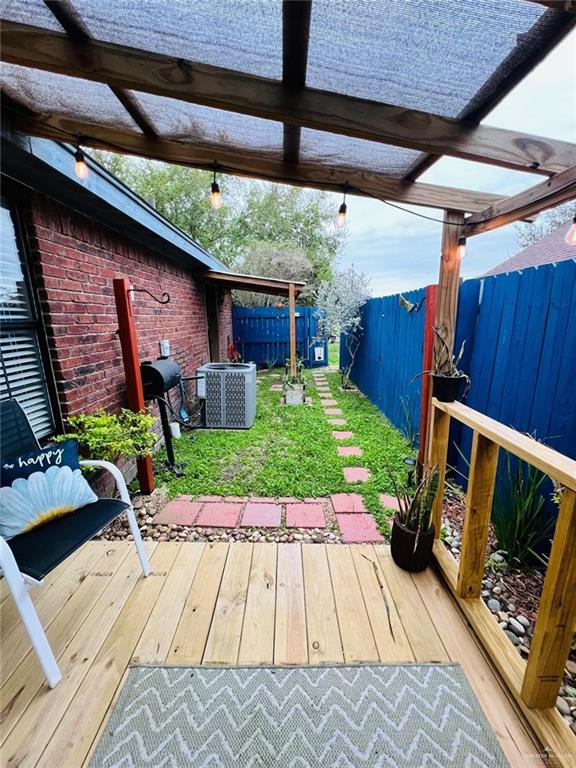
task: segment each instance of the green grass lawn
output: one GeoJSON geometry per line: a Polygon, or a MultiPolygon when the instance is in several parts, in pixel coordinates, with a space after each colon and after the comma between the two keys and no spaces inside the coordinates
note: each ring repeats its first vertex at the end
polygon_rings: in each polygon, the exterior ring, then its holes
{"type": "Polygon", "coordinates": [[[337,368],[339,368],[340,346],[340,342],[332,344],[328,343],[328,364],[337,368]]]}
{"type": "MultiPolygon", "coordinates": [[[[210,430],[186,433],[175,443],[176,459],[183,465],[184,475],[178,478],[160,469],[164,456],[160,454],[156,460],[160,479],[166,483],[170,495],[206,495],[322,497],[341,492],[362,492],[367,507],[376,517],[383,533],[388,533],[388,522],[379,502],[378,494],[393,491],[387,471],[387,464],[400,474],[406,469],[401,460],[411,452],[404,438],[365,397],[358,394],[339,392],[339,373],[326,373],[332,390],[347,421],[346,427],[333,427],[323,412],[315,389],[311,386],[308,391],[312,398],[312,406],[281,406],[282,392],[270,392],[270,385],[282,380],[262,371],[258,376],[257,418],[251,430],[210,430]],[[343,466],[364,466],[370,468],[371,480],[365,483],[351,485],[345,482],[342,471],[343,466]],[[363,450],[363,457],[338,457],[336,445],[359,445],[363,450]],[[333,429],[351,430],[355,438],[345,441],[335,441],[331,434],[333,429]]],[[[306,372],[307,379],[311,381],[311,374],[306,372]]]]}

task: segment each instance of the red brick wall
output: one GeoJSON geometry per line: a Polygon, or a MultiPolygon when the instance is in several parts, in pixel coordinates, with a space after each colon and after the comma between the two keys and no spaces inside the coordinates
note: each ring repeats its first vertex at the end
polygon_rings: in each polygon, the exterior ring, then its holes
{"type": "Polygon", "coordinates": [[[230,291],[227,291],[225,299],[219,311],[218,324],[220,340],[220,357],[221,361],[226,361],[228,357],[228,339],[232,340],[232,299],[230,291]]]}
{"type": "MultiPolygon", "coordinates": [[[[158,297],[164,292],[170,293],[170,303],[162,307],[145,294],[133,294],[141,359],[156,359],[159,354],[158,342],[162,339],[170,339],[172,356],[178,361],[187,375],[192,375],[196,367],[209,359],[203,284],[194,274],[102,225],[45,198],[35,195],[30,202],[26,225],[34,281],[37,287],[49,343],[61,408],[64,417],[102,407],[114,411],[125,405],[125,382],[119,342],[116,335],[118,325],[112,283],[115,277],[128,277],[135,287],[147,289],[158,297]]],[[[221,345],[225,351],[227,334],[231,323],[231,303],[228,295],[221,311],[221,345]]]]}

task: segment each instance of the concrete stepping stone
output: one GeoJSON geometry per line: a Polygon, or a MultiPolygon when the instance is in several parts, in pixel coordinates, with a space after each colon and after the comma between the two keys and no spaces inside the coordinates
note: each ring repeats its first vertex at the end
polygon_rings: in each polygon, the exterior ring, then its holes
{"type": "Polygon", "coordinates": [[[330,392],[319,392],[319,397],[322,399],[330,399],[332,396],[330,392]]]}
{"type": "Polygon", "coordinates": [[[370,514],[364,513],[359,514],[336,514],[336,519],[342,535],[342,539],[343,543],[378,543],[385,542],[385,538],[378,532],[375,519],[370,514]]]}
{"type": "Polygon", "coordinates": [[[299,503],[295,504],[286,504],[286,527],[311,528],[324,528],[326,524],[324,515],[323,504],[319,503],[299,503]]]}
{"type": "Polygon", "coordinates": [[[261,526],[276,527],[280,526],[282,509],[281,505],[274,503],[266,503],[250,501],[246,504],[242,517],[241,526],[245,527],[252,526],[261,526]]]}
{"type": "Polygon", "coordinates": [[[327,399],[322,402],[323,407],[324,406],[330,406],[330,407],[339,405],[338,404],[338,401],[333,399],[327,399]]]}
{"type": "Polygon", "coordinates": [[[280,384],[274,384],[270,386],[270,391],[277,392],[282,392],[283,390],[283,386],[280,384]]]}
{"type": "Polygon", "coordinates": [[[163,524],[189,525],[193,525],[196,518],[202,507],[202,503],[191,501],[191,496],[182,496],[174,499],[167,503],[164,507],[154,518],[154,523],[163,524]]]}
{"type": "Polygon", "coordinates": [[[339,408],[324,408],[324,412],[326,415],[333,416],[341,416],[343,411],[339,408]]]}
{"type": "Polygon", "coordinates": [[[204,504],[196,520],[196,525],[204,527],[219,527],[232,528],[236,526],[242,509],[242,503],[222,502],[209,502],[204,504]]]}
{"type": "Polygon", "coordinates": [[[354,434],[350,431],[333,431],[332,433],[332,437],[337,440],[345,440],[353,438],[354,434]]]}
{"type": "Polygon", "coordinates": [[[367,511],[364,505],[363,497],[359,494],[353,494],[341,493],[331,495],[330,499],[335,513],[338,514],[347,514],[366,513],[367,511]]]}
{"type": "Polygon", "coordinates": [[[212,495],[203,495],[198,497],[197,501],[202,502],[217,502],[222,501],[222,496],[212,495]]]}
{"type": "Polygon", "coordinates": [[[396,497],[385,494],[380,494],[379,499],[381,504],[386,508],[391,509],[395,511],[399,511],[399,505],[398,501],[396,497]]]}
{"type": "Polygon", "coordinates": [[[362,456],[363,452],[361,448],[356,446],[338,446],[337,451],[339,456],[362,456]]]}
{"type": "Polygon", "coordinates": [[[346,419],[342,418],[331,418],[333,419],[328,419],[328,423],[334,426],[342,426],[347,424],[347,423],[346,419]]]}
{"type": "Polygon", "coordinates": [[[370,472],[367,468],[361,467],[346,467],[342,469],[345,479],[348,483],[367,482],[371,476],[370,472]]]}

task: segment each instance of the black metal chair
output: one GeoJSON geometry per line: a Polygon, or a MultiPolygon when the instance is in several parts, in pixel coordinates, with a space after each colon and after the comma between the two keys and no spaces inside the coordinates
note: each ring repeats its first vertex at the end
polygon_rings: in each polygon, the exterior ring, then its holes
{"type": "MultiPolygon", "coordinates": [[[[80,465],[101,468],[112,473],[121,499],[101,499],[72,513],[55,519],[24,533],[7,540],[0,537],[0,574],[4,576],[50,687],[55,687],[61,678],[61,674],[28,592],[29,587],[41,585],[45,576],[74,552],[122,514],[127,515],[131,531],[145,577],[150,573],[150,567],[124,477],[118,468],[112,463],[98,460],[81,460],[80,465]]],[[[40,447],[25,413],[16,399],[0,401],[0,447],[3,456],[23,454],[40,447]]]]}

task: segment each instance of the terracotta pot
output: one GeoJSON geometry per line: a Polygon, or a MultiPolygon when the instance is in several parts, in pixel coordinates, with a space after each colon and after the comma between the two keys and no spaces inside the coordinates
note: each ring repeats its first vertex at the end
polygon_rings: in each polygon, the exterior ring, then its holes
{"type": "Polygon", "coordinates": [[[442,402],[453,402],[461,397],[466,379],[464,376],[447,376],[436,374],[432,374],[432,395],[442,402]]]}
{"type": "Polygon", "coordinates": [[[395,563],[404,570],[412,572],[419,572],[425,570],[430,563],[435,534],[435,528],[433,524],[428,531],[419,535],[416,543],[416,532],[408,529],[395,518],[392,529],[391,540],[391,554],[395,563]]]}

